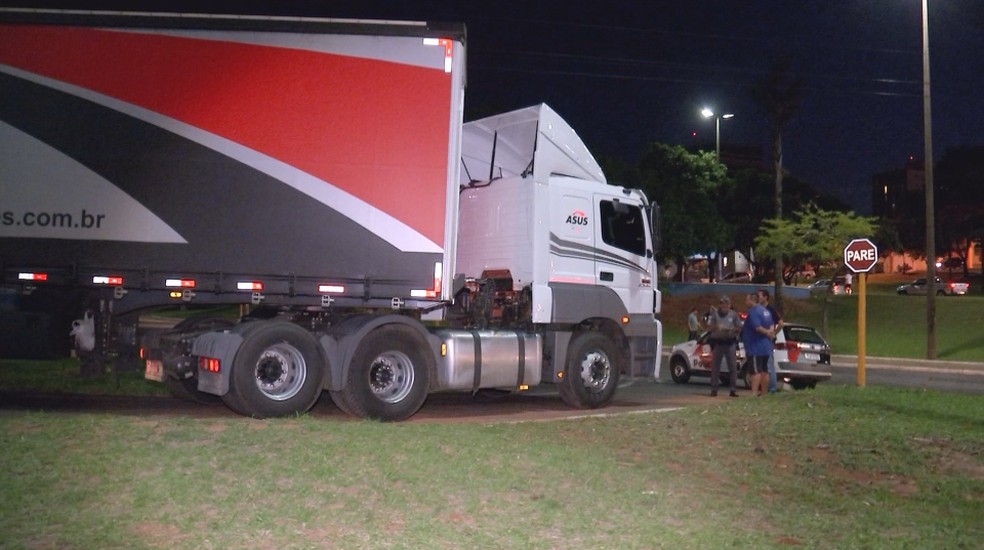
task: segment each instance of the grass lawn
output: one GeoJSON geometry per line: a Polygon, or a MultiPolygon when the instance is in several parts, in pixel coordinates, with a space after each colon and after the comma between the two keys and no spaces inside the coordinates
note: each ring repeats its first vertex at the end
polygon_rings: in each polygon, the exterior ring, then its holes
{"type": "Polygon", "coordinates": [[[157,395],[164,396],[171,395],[163,384],[144,379],[142,371],[125,371],[113,373],[109,367],[105,376],[89,379],[80,377],[81,366],[78,359],[67,358],[58,360],[42,360],[0,359],[0,391],[27,392],[103,395],[157,395]]]}
{"type": "Polygon", "coordinates": [[[772,397],[718,402],[674,411],[601,418],[515,424],[382,423],[301,418],[261,420],[0,411],[0,548],[695,548],[979,548],[984,534],[984,406],[980,397],[919,390],[831,386],[772,397]]]}

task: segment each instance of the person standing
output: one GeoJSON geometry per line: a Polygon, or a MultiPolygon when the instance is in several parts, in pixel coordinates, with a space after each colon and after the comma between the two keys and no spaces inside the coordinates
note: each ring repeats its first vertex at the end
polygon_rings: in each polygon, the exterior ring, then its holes
{"type": "Polygon", "coordinates": [[[850,295],[853,291],[852,288],[853,278],[853,274],[851,271],[847,271],[844,278],[845,282],[845,293],[850,295]]]}
{"type": "Polygon", "coordinates": [[[717,308],[710,316],[708,327],[710,332],[709,341],[712,347],[711,384],[711,397],[717,396],[722,361],[727,361],[730,377],[730,397],[738,397],[736,390],[736,354],[737,340],[741,327],[741,319],[731,306],[731,299],[726,295],[722,295],[717,308]]]}
{"type": "Polygon", "coordinates": [[[688,340],[692,341],[697,339],[699,335],[699,331],[701,330],[701,325],[697,314],[698,308],[693,306],[687,317],[688,332],[688,340]]]}
{"type": "MultiPolygon", "coordinates": [[[[769,291],[763,288],[757,289],[757,302],[768,310],[772,318],[774,325],[773,338],[782,328],[784,324],[781,316],[777,310],[771,305],[771,299],[769,291]]],[[[774,357],[774,353],[770,353],[768,361],[768,392],[771,394],[777,392],[777,372],[774,357]]]]}
{"type": "MultiPolygon", "coordinates": [[[[772,340],[775,333],[774,324],[770,313],[760,302],[750,306],[742,333],[745,353],[751,380],[751,388],[753,395],[759,396],[767,394],[768,368],[769,358],[773,353],[773,345],[772,340]]],[[[749,297],[747,301],[752,302],[753,298],[749,297]]]]}

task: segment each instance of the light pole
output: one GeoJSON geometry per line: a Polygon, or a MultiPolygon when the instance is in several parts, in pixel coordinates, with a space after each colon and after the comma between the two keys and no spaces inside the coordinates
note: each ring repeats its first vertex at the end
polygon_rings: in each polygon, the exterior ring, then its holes
{"type": "Polygon", "coordinates": [[[703,117],[708,118],[714,117],[715,121],[715,146],[716,156],[719,162],[720,160],[720,119],[729,119],[735,116],[733,113],[729,113],[718,116],[709,108],[706,107],[702,109],[701,113],[703,117]]]}
{"type": "MultiPolygon", "coordinates": [[[[713,117],[715,120],[715,149],[716,159],[720,164],[720,121],[722,118],[729,119],[735,116],[733,113],[729,113],[718,116],[709,107],[704,107],[701,112],[701,115],[705,118],[709,118],[713,117]]],[[[716,268],[718,275],[718,280],[720,280],[722,267],[720,254],[716,254],[717,258],[717,264],[716,268]]]]}
{"type": "Polygon", "coordinates": [[[930,82],[930,63],[928,17],[928,0],[922,0],[923,75],[924,131],[924,143],[925,151],[924,155],[926,232],[927,294],[927,359],[936,359],[936,341],[935,262],[936,255],[935,246],[934,182],[933,169],[933,151],[930,82]]]}

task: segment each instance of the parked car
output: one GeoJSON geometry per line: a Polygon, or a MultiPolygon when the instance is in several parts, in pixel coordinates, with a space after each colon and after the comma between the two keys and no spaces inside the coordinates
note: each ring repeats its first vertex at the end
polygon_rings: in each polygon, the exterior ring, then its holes
{"type": "MultiPolygon", "coordinates": [[[[940,277],[935,277],[935,291],[938,296],[948,295],[966,295],[969,289],[969,283],[952,280],[944,282],[940,277]]],[[[928,282],[927,278],[918,278],[911,282],[900,285],[897,289],[898,295],[926,295],[928,287],[928,282]]]]}
{"type": "Polygon", "coordinates": [[[838,276],[833,279],[817,279],[815,282],[808,286],[808,289],[812,295],[826,294],[832,285],[832,293],[838,295],[845,294],[846,284],[845,277],[838,276]]]}
{"type": "MultiPolygon", "coordinates": [[[[831,377],[829,345],[816,329],[806,325],[787,322],[776,336],[774,355],[778,382],[788,384],[795,389],[812,388],[819,382],[827,380],[831,377]]],[[[670,363],[670,372],[672,380],[677,383],[686,383],[694,376],[710,378],[711,374],[712,349],[709,341],[709,332],[704,332],[697,339],[675,345],[671,348],[670,363]]],[[[743,380],[745,387],[750,389],[750,376],[745,367],[745,358],[743,345],[739,344],[737,354],[739,369],[739,379],[743,380]]],[[[729,373],[726,368],[721,374],[721,385],[727,386],[729,373]]]]}

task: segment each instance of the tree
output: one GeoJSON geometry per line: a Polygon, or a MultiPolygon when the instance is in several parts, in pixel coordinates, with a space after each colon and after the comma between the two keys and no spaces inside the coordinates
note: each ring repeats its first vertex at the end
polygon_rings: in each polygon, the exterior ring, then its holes
{"type": "Polygon", "coordinates": [[[964,260],[964,276],[967,276],[967,262],[972,243],[984,239],[984,157],[984,147],[960,147],[948,150],[937,164],[935,179],[938,192],[936,205],[938,209],[936,235],[937,250],[945,251],[947,255],[955,255],[964,260]]]}
{"type": "Polygon", "coordinates": [[[695,254],[730,249],[733,238],[733,229],[723,222],[719,208],[721,194],[729,183],[725,166],[721,164],[713,153],[691,153],[682,147],[652,142],[646,149],[639,162],[636,185],[642,188],[650,199],[660,205],[663,240],[661,257],[674,259],[681,268],[681,281],[690,257],[695,254]]]}
{"type": "MultiPolygon", "coordinates": [[[[732,179],[734,184],[724,196],[724,202],[727,206],[723,208],[724,219],[735,228],[735,247],[745,253],[750,259],[754,257],[755,238],[760,234],[760,227],[763,220],[773,217],[772,193],[769,187],[770,175],[754,169],[747,168],[733,172],[732,179]]],[[[840,200],[830,196],[820,194],[806,183],[792,176],[786,176],[784,182],[783,203],[785,208],[812,203],[824,209],[845,211],[849,208],[840,200]]],[[[788,285],[795,270],[803,265],[801,261],[784,262],[782,276],[788,285]]],[[[756,275],[768,275],[769,270],[767,262],[755,261],[756,275]]]]}
{"type": "MultiPolygon", "coordinates": [[[[769,122],[772,145],[772,153],[775,182],[775,193],[774,202],[776,219],[782,219],[783,215],[782,203],[783,183],[782,152],[782,131],[798,109],[803,95],[803,80],[790,75],[791,65],[789,61],[780,61],[772,66],[769,74],[753,83],[751,90],[752,97],[764,110],[769,122]]],[[[782,296],[782,277],[778,276],[783,272],[783,256],[775,256],[775,299],[777,308],[781,308],[782,296]]]]}
{"type": "Polygon", "coordinates": [[[732,177],[734,184],[724,198],[724,202],[728,205],[723,212],[724,219],[734,227],[734,246],[743,252],[752,263],[756,277],[761,273],[760,264],[756,255],[752,254],[762,221],[773,216],[770,187],[770,175],[758,170],[746,168],[735,172],[732,177]]]}
{"type": "MultiPolygon", "coordinates": [[[[756,240],[756,246],[760,255],[771,258],[782,256],[789,258],[793,262],[810,263],[817,269],[824,264],[841,261],[845,245],[854,238],[874,236],[877,227],[873,218],[859,216],[853,213],[823,210],[811,203],[794,212],[789,219],[773,218],[763,221],[760,235],[756,240]]],[[[829,288],[824,300],[822,317],[823,321],[822,332],[827,335],[827,307],[830,297],[829,288]]]]}

